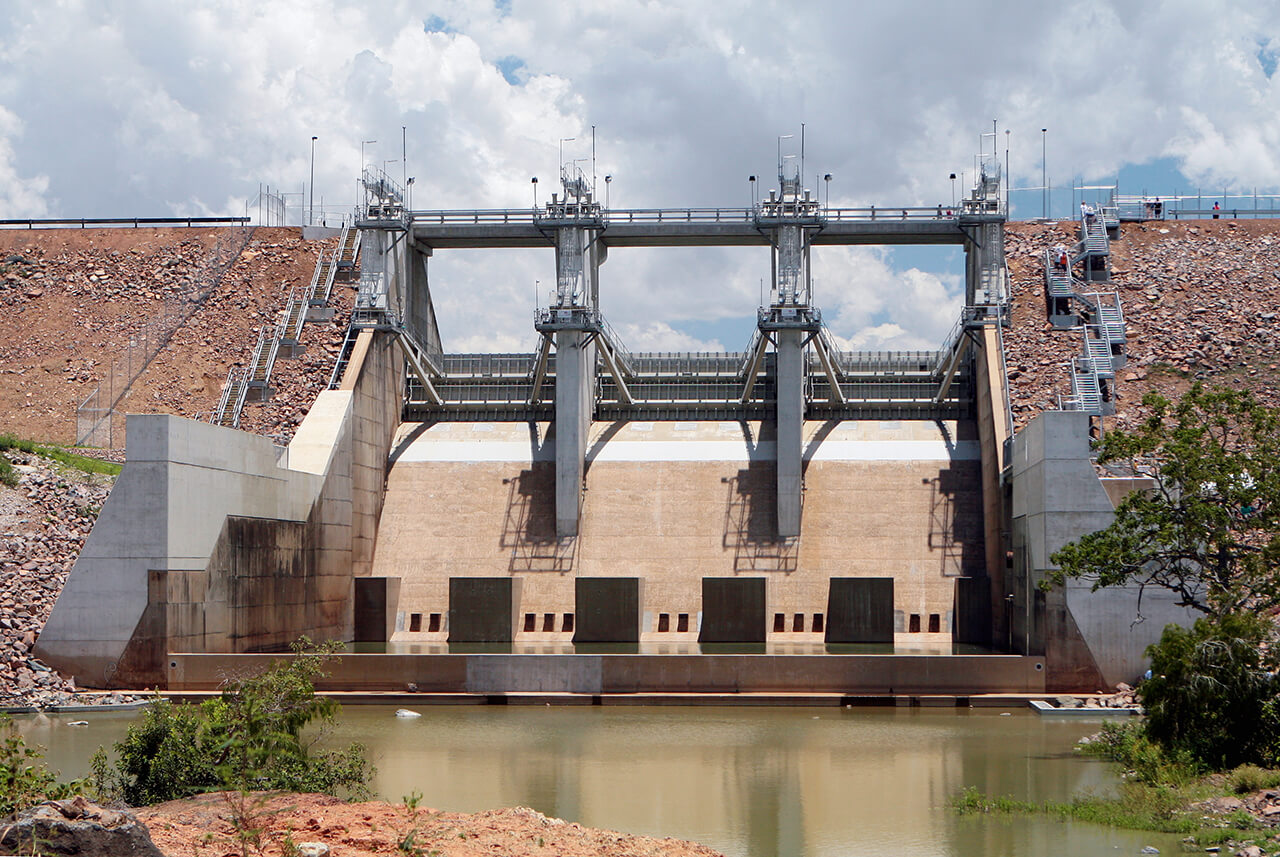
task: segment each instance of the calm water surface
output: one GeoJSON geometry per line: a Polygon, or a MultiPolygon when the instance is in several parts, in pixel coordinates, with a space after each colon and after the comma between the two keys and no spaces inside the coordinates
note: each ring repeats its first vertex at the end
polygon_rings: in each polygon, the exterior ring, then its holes
{"type": "MultiPolygon", "coordinates": [[[[328,743],[365,742],[378,768],[375,791],[391,801],[418,790],[429,807],[465,811],[520,805],[591,826],[699,841],[734,857],[832,857],[850,855],[997,857],[1004,855],[1136,855],[1145,844],[1178,854],[1178,836],[1136,833],[1044,818],[959,818],[947,807],[948,798],[966,786],[1029,800],[1064,800],[1087,792],[1109,793],[1118,782],[1106,764],[1072,754],[1075,740],[1098,729],[1098,722],[1043,718],[1031,712],[975,709],[421,706],[422,718],[397,719],[391,706],[347,706],[328,743]]],[[[118,740],[135,714],[19,718],[27,739],[48,747],[50,762],[68,776],[82,775],[94,748],[118,740]],[[89,719],[89,727],[66,727],[72,719],[89,719]]]]}

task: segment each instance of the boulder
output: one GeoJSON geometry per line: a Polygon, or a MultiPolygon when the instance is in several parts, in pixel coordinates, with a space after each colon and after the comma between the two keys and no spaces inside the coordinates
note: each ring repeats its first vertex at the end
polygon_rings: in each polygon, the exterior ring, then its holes
{"type": "Polygon", "coordinates": [[[103,808],[80,796],[70,800],[48,801],[18,813],[1,824],[0,848],[12,853],[97,857],[164,857],[163,853],[155,846],[146,827],[129,811],[103,808]]]}

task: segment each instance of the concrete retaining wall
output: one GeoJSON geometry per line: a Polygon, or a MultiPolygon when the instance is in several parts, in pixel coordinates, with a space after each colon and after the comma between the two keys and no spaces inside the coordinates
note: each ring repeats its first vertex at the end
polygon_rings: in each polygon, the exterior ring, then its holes
{"type": "Polygon", "coordinates": [[[1073,581],[1044,593],[1037,587],[1053,567],[1049,557],[1061,547],[1087,533],[1107,527],[1114,518],[1113,503],[1090,458],[1087,415],[1077,412],[1048,411],[1036,417],[1014,437],[1011,463],[1014,574],[1009,587],[1013,594],[1011,632],[1015,647],[1026,654],[1045,654],[1048,686],[1056,690],[1087,692],[1110,689],[1118,682],[1134,682],[1147,668],[1145,648],[1156,640],[1169,623],[1190,624],[1194,618],[1188,610],[1176,606],[1171,592],[1153,587],[1141,595],[1141,622],[1139,618],[1139,593],[1137,587],[1112,587],[1093,592],[1088,581],[1073,581]]]}
{"type": "MultiPolygon", "coordinates": [[[[854,695],[1018,693],[1045,692],[1044,658],[1001,655],[944,656],[906,655],[653,655],[347,654],[328,667],[329,676],[317,682],[318,689],[330,691],[404,691],[411,682],[423,693],[500,694],[504,693],[655,694],[710,693],[841,693],[854,695]]],[[[227,675],[261,670],[273,659],[260,655],[227,658],[186,653],[170,655],[167,675],[169,690],[206,690],[216,688],[227,675]]]]}
{"type": "Polygon", "coordinates": [[[393,341],[367,331],[359,360],[352,361],[345,390],[321,392],[287,451],[255,435],[167,415],[129,415],[128,460],[36,644],[35,654],[85,687],[160,685],[166,678],[164,655],[174,648],[213,652],[245,652],[279,647],[303,634],[319,639],[352,637],[352,574],[368,572],[382,499],[382,475],[397,417],[397,398],[386,394],[403,383],[402,364],[393,341]]]}

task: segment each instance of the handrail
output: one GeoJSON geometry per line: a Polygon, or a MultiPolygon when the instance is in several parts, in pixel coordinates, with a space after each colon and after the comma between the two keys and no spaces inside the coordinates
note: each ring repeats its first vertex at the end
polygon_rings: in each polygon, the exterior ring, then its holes
{"type": "MultiPolygon", "coordinates": [[[[731,208],[615,209],[604,211],[603,220],[609,224],[632,223],[754,223],[756,219],[777,219],[758,207],[731,208]]],[[[820,220],[858,222],[908,220],[959,221],[964,214],[956,207],[941,205],[923,206],[840,208],[819,208],[815,216],[820,220]]],[[[474,225],[485,224],[532,225],[547,216],[539,209],[460,209],[455,210],[421,210],[408,212],[407,216],[414,223],[426,225],[474,225]]]]}
{"type": "Polygon", "coordinates": [[[0,228],[9,228],[24,227],[29,229],[40,228],[55,228],[59,226],[78,226],[83,229],[92,226],[115,226],[136,228],[142,226],[165,225],[193,227],[198,226],[227,225],[244,225],[250,222],[249,217],[190,217],[182,218],[145,217],[141,218],[121,218],[7,219],[0,220],[0,228]]]}

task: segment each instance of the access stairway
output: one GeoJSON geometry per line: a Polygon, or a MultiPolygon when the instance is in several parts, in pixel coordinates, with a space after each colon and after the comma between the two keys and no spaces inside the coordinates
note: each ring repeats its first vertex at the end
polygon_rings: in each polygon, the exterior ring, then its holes
{"type": "Polygon", "coordinates": [[[1109,415],[1115,412],[1113,389],[1116,370],[1125,364],[1126,326],[1121,302],[1117,292],[1104,292],[1097,289],[1097,284],[1110,281],[1110,240],[1108,235],[1109,217],[1105,211],[1091,218],[1081,215],[1080,239],[1065,268],[1056,265],[1053,250],[1046,250],[1044,256],[1044,274],[1046,305],[1049,321],[1058,329],[1080,329],[1083,337],[1081,354],[1070,362],[1071,394],[1058,400],[1061,409],[1082,411],[1096,416],[1109,415]],[[1075,274],[1077,266],[1081,269],[1080,277],[1075,274]]]}
{"type": "Polygon", "coordinates": [[[336,253],[336,271],[344,276],[347,280],[351,279],[357,264],[361,241],[361,231],[349,224],[344,223],[336,253]]]}
{"type": "Polygon", "coordinates": [[[302,329],[310,314],[328,306],[336,275],[346,257],[346,270],[352,270],[359,250],[359,230],[345,223],[338,244],[332,251],[320,253],[308,285],[291,289],[285,309],[281,311],[273,328],[265,326],[261,328],[248,368],[232,368],[228,373],[219,403],[211,418],[213,424],[238,428],[242,411],[246,401],[262,401],[269,397],[271,375],[283,348],[288,356],[296,356],[296,350],[300,343],[302,329]]]}
{"type": "Polygon", "coordinates": [[[240,367],[234,367],[229,370],[218,405],[211,416],[210,422],[215,425],[233,428],[239,428],[240,416],[248,389],[248,370],[240,367]]]}

